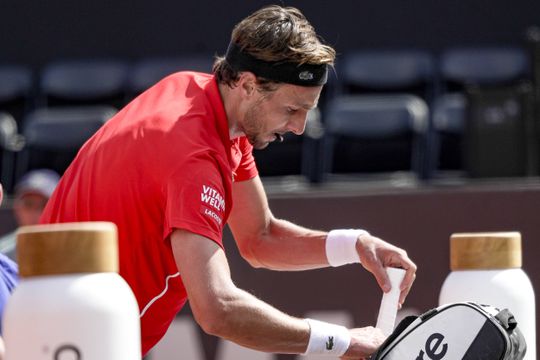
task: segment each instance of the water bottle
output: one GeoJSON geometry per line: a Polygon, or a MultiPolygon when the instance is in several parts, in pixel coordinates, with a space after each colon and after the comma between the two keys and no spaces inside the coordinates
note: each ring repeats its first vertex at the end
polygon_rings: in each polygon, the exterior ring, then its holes
{"type": "Polygon", "coordinates": [[[451,235],[450,244],[450,264],[451,270],[442,287],[439,299],[439,305],[463,301],[470,301],[494,306],[500,309],[508,308],[517,321],[518,325],[526,340],[527,350],[524,360],[536,360],[535,298],[534,292],[530,279],[522,269],[522,259],[521,236],[520,232],[497,232],[495,233],[458,233],[451,235]]]}
{"type": "Polygon", "coordinates": [[[7,360],[141,360],[139,308],[129,285],[118,274],[118,250],[116,225],[106,222],[85,222],[29,226],[20,228],[17,234],[17,245],[19,268],[21,281],[6,305],[3,326],[7,360]]]}

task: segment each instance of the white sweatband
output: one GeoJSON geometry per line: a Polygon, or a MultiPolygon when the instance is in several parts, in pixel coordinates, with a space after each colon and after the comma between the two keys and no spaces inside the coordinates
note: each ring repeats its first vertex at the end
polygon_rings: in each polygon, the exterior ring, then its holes
{"type": "Polygon", "coordinates": [[[367,231],[358,229],[337,229],[329,232],[326,239],[326,255],[329,264],[334,267],[352,263],[361,263],[356,248],[356,243],[359,236],[363,234],[369,234],[367,231]]]}
{"type": "Polygon", "coordinates": [[[308,323],[310,327],[310,336],[308,345],[304,355],[323,355],[342,356],[347,350],[351,341],[351,337],[348,329],[342,326],[311,319],[305,319],[308,323]]]}

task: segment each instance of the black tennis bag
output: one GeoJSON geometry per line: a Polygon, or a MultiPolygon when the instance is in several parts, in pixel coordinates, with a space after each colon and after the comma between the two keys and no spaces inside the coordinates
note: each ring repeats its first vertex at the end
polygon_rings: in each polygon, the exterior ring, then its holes
{"type": "Polygon", "coordinates": [[[522,360],[526,351],[526,343],[514,317],[508,309],[500,310],[491,306],[469,302],[447,304],[430,310],[419,316],[410,316],[403,319],[389,337],[371,358],[373,360],[522,360]]]}

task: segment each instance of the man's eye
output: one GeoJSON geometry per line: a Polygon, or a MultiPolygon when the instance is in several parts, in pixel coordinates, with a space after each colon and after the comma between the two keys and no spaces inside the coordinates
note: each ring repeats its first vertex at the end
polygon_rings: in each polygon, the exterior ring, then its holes
{"type": "Polygon", "coordinates": [[[299,110],[292,108],[287,108],[287,112],[292,114],[297,112],[299,110]]]}

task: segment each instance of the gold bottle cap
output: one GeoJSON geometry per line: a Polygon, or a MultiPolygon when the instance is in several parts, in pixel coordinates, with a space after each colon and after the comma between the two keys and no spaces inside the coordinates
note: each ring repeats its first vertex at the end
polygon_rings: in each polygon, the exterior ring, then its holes
{"type": "Polygon", "coordinates": [[[17,257],[19,268],[19,276],[24,277],[81,273],[110,272],[118,272],[118,250],[117,229],[115,223],[105,222],[82,222],[78,223],[65,223],[28,226],[21,227],[17,232],[17,257]]]}
{"type": "Polygon", "coordinates": [[[480,269],[485,270],[498,269],[521,268],[522,264],[521,235],[519,232],[490,232],[486,233],[456,233],[451,235],[450,244],[450,264],[451,270],[467,270],[480,269]]]}

